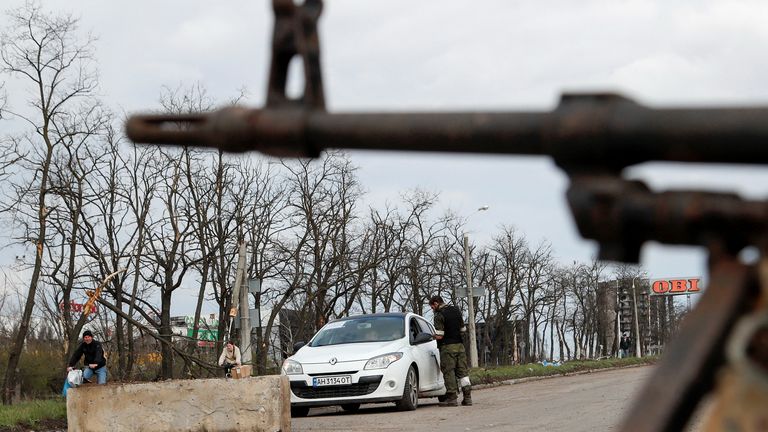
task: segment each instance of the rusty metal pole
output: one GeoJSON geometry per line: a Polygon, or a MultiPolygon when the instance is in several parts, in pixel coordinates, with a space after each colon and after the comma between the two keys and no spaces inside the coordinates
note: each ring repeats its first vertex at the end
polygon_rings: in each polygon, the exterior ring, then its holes
{"type": "Polygon", "coordinates": [[[710,284],[695,307],[683,322],[675,339],[669,343],[653,374],[646,382],[625,417],[620,430],[627,432],[681,431],[700,400],[713,387],[715,376],[714,371],[724,360],[723,344],[740,314],[753,301],[759,290],[754,269],[739,262],[738,258],[721,255],[716,258],[710,256],[710,284]]]}

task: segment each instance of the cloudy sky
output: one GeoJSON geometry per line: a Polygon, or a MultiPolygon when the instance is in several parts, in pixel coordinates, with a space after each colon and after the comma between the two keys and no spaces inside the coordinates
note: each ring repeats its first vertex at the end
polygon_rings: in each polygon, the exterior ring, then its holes
{"type": "MultiPolygon", "coordinates": [[[[649,106],[768,105],[768,3],[763,1],[734,1],[512,0],[457,1],[453,0],[388,1],[327,0],[320,24],[322,61],[328,110],[335,112],[363,111],[552,110],[563,91],[618,91],[649,106]]],[[[193,0],[123,1],[70,0],[45,7],[69,11],[82,18],[81,25],[99,38],[96,47],[104,98],[113,107],[130,113],[156,108],[161,87],[202,83],[216,99],[225,100],[244,88],[248,91],[247,105],[263,104],[271,38],[271,1],[262,0],[214,2],[193,0]]],[[[442,193],[442,205],[470,218],[469,227],[472,237],[483,243],[502,224],[514,226],[534,243],[548,239],[560,261],[589,260],[597,250],[592,243],[580,239],[563,200],[567,179],[547,158],[355,152],[351,154],[371,203],[396,202],[401,191],[418,187],[442,193]],[[490,205],[488,212],[473,213],[481,205],[490,205]]],[[[628,170],[626,176],[643,179],[656,189],[691,187],[735,191],[754,199],[767,197],[768,173],[762,168],[692,166],[673,171],[666,164],[649,164],[628,170]]],[[[643,265],[653,277],[703,274],[704,255],[696,248],[674,248],[651,245],[643,249],[643,265]]],[[[10,8],[22,2],[7,0],[2,4],[10,8]]]]}

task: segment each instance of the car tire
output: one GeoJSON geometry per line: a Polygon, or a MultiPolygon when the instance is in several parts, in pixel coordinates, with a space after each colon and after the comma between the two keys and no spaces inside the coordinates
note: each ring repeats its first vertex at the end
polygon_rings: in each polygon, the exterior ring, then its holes
{"type": "Polygon", "coordinates": [[[402,411],[406,411],[415,410],[418,405],[418,375],[414,367],[411,366],[408,371],[405,378],[405,382],[402,399],[397,402],[397,408],[402,411]]]}
{"type": "Polygon", "coordinates": [[[291,417],[306,417],[308,414],[310,408],[308,407],[291,407],[291,417]]]}
{"type": "Polygon", "coordinates": [[[344,411],[349,412],[357,412],[359,409],[361,405],[360,403],[352,403],[350,404],[342,404],[341,407],[344,411]]]}

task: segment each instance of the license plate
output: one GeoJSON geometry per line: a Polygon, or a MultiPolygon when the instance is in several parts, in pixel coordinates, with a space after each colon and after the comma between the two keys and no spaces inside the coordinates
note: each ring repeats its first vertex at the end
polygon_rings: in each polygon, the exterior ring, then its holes
{"type": "Polygon", "coordinates": [[[351,375],[344,375],[342,376],[333,376],[313,377],[313,387],[323,386],[342,385],[347,385],[352,384],[351,375]]]}

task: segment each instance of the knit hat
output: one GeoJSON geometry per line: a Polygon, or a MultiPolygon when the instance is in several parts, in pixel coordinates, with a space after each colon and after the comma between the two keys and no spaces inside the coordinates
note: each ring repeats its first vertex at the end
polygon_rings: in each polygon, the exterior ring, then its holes
{"type": "Polygon", "coordinates": [[[88,336],[93,337],[93,333],[89,330],[87,330],[83,332],[83,337],[84,337],[88,336]]]}

